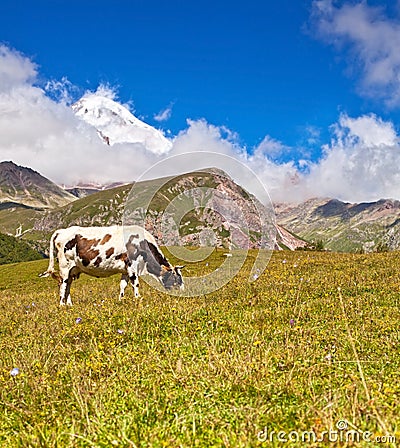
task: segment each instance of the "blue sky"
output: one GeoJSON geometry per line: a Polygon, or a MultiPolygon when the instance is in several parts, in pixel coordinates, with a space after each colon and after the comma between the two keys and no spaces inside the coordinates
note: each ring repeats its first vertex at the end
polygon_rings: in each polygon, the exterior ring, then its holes
{"type": "Polygon", "coordinates": [[[364,100],[355,93],[354,77],[345,76],[346,67],[335,52],[317,39],[310,20],[311,2],[290,0],[233,2],[223,1],[185,2],[181,1],[42,1],[18,1],[2,2],[0,6],[0,39],[33,59],[40,67],[40,75],[46,79],[60,79],[65,76],[80,89],[95,89],[100,82],[118,86],[119,96],[123,101],[131,100],[137,113],[152,123],[154,114],[172,105],[171,119],[165,125],[175,134],[184,127],[187,118],[204,118],[217,125],[225,125],[238,134],[249,148],[257,144],[268,134],[290,146],[302,145],[308,127],[313,126],[324,132],[336,121],[340,110],[350,114],[381,110],[378,105],[364,100]]]}
{"type": "MultiPolygon", "coordinates": [[[[302,173],[301,167],[320,162],[326,155],[326,145],[335,152],[344,143],[352,145],[347,156],[356,159],[354,140],[363,143],[370,140],[368,122],[391,133],[388,139],[376,142],[372,136],[375,147],[392,141],[393,135],[397,146],[400,100],[399,63],[396,54],[400,41],[399,1],[339,1],[323,0],[295,1],[291,0],[231,2],[206,0],[202,2],[134,0],[96,1],[26,1],[0,2],[0,43],[24,56],[36,65],[35,86],[43,86],[49,81],[67,79],[74,86],[73,95],[77,100],[86,90],[96,90],[99,84],[107,84],[117,89],[119,101],[131,103],[136,115],[149,123],[175,135],[187,128],[187,120],[205,119],[207,123],[237,133],[237,143],[251,155],[260,144],[274,142],[280,151],[270,151],[271,145],[265,144],[271,161],[277,164],[290,163],[302,173]],[[155,120],[168,109],[167,120],[155,120]],[[300,163],[304,158],[309,162],[305,165],[300,163]]],[[[373,193],[359,194],[360,198],[377,197],[382,194],[398,194],[375,187],[373,193]]]]}

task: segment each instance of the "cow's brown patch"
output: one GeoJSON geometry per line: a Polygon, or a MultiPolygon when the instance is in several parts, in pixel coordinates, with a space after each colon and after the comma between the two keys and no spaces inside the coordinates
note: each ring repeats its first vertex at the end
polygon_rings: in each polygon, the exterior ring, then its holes
{"type": "Polygon", "coordinates": [[[102,239],[101,238],[100,245],[103,245],[107,243],[112,237],[112,235],[111,234],[106,234],[102,239]]]}
{"type": "Polygon", "coordinates": [[[125,261],[128,257],[126,253],[122,253],[115,256],[116,261],[117,260],[121,260],[125,261]]]}
{"type": "Polygon", "coordinates": [[[106,259],[108,259],[113,255],[114,251],[114,247],[109,248],[106,252],[106,259]]]}
{"type": "Polygon", "coordinates": [[[117,260],[121,260],[126,264],[124,265],[129,265],[130,263],[130,261],[127,253],[125,252],[120,254],[119,254],[115,256],[115,259],[117,260]]]}
{"type": "Polygon", "coordinates": [[[83,238],[79,235],[76,236],[77,240],[77,255],[82,259],[82,263],[85,267],[89,265],[91,261],[95,259],[99,255],[100,251],[94,248],[97,246],[100,240],[98,239],[89,239],[83,238]]]}
{"type": "Polygon", "coordinates": [[[64,253],[68,250],[74,249],[72,248],[76,246],[78,239],[79,236],[80,238],[80,235],[76,235],[73,239],[67,242],[64,247],[64,253]]]}
{"type": "Polygon", "coordinates": [[[97,267],[101,264],[102,260],[103,259],[99,256],[98,256],[95,261],[94,264],[95,267],[97,267]]]}

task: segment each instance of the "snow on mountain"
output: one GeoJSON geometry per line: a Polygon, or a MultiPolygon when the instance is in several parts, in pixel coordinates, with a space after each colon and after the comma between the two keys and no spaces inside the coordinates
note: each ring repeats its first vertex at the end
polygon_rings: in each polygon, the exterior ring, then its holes
{"type": "Polygon", "coordinates": [[[160,154],[168,152],[172,146],[171,141],[166,138],[162,132],[147,124],[137,118],[125,107],[111,99],[95,93],[93,94],[87,94],[74,104],[73,103],[72,108],[77,116],[83,120],[96,128],[100,136],[106,144],[111,145],[118,143],[139,143],[144,145],[146,149],[156,154],[160,154]]]}

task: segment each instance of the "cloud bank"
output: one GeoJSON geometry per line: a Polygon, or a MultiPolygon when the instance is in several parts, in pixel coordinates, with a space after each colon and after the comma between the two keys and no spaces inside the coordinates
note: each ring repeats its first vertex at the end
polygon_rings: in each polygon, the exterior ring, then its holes
{"type": "MultiPolygon", "coordinates": [[[[334,197],[349,201],[370,201],[385,197],[400,198],[400,176],[397,168],[400,163],[400,139],[393,124],[371,114],[353,118],[343,114],[333,126],[331,143],[322,146],[322,157],[318,160],[291,160],[283,163],[281,156],[293,150],[267,134],[259,146],[250,150],[240,145],[236,134],[225,128],[210,124],[205,120],[187,120],[187,127],[174,138],[171,152],[162,156],[153,154],[140,144],[117,144],[111,147],[102,143],[95,129],[76,117],[69,106],[71,86],[66,79],[51,83],[42,88],[37,86],[38,68],[29,58],[6,46],[0,46],[0,161],[11,160],[18,164],[31,167],[59,184],[73,185],[82,182],[107,183],[117,181],[134,181],[145,171],[163,158],[193,151],[204,151],[204,158],[193,158],[193,163],[185,161],[184,166],[175,165],[176,174],[214,165],[206,153],[213,152],[235,158],[248,166],[260,178],[274,201],[298,201],[317,196],[334,197]]],[[[254,184],[238,169],[228,173],[251,192],[254,184]]],[[[227,166],[216,166],[223,169],[227,166]]]]}
{"type": "Polygon", "coordinates": [[[400,24],[398,18],[389,18],[382,7],[373,7],[368,5],[366,1],[351,2],[343,3],[339,7],[331,0],[317,0],[313,2],[312,14],[318,35],[337,48],[347,52],[349,67],[358,71],[361,76],[360,93],[370,97],[383,99],[391,107],[400,105],[400,52],[398,51],[400,39],[400,24]]]}

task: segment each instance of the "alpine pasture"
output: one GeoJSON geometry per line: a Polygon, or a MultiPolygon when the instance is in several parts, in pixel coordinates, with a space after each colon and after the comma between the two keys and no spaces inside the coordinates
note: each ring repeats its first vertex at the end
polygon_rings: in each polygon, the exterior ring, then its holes
{"type": "MultiPolygon", "coordinates": [[[[122,301],[118,301],[118,276],[98,280],[84,275],[72,285],[74,307],[59,307],[57,282],[37,276],[47,268],[47,260],[0,266],[0,447],[232,447],[283,446],[276,438],[265,441],[266,432],[312,431],[318,436],[343,421],[359,434],[372,433],[372,439],[390,435],[400,441],[400,291],[399,252],[363,255],[314,252],[275,252],[265,272],[253,284],[246,281],[256,254],[251,251],[241,272],[225,287],[209,295],[190,298],[175,297],[156,291],[141,280],[141,299],[134,299],[130,289],[122,301]]],[[[216,268],[225,259],[221,250],[206,261],[186,266],[191,276],[216,268]]],[[[378,446],[362,439],[358,442],[339,442],[334,446],[378,446]]],[[[303,444],[298,441],[285,444],[289,446],[333,446],[328,441],[303,444]]]]}

